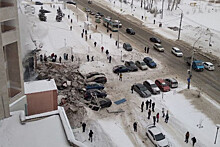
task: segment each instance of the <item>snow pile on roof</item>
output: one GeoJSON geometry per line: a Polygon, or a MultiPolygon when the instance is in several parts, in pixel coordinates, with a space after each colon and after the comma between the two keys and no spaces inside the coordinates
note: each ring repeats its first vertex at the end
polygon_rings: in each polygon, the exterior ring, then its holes
{"type": "Polygon", "coordinates": [[[25,94],[29,94],[33,93],[42,92],[46,91],[57,90],[56,84],[54,80],[55,79],[51,79],[49,80],[41,80],[37,81],[25,82],[24,84],[24,88],[25,94]]]}

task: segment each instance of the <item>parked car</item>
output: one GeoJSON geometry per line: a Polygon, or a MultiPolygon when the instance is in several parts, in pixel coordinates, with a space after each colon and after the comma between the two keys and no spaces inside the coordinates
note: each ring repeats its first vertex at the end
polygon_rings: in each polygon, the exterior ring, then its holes
{"type": "Polygon", "coordinates": [[[92,0],[88,0],[88,4],[92,4],[92,0]]]}
{"type": "Polygon", "coordinates": [[[93,89],[104,89],[105,88],[103,84],[94,82],[90,82],[86,84],[86,90],[93,89]]]}
{"type": "Polygon", "coordinates": [[[90,78],[86,79],[86,82],[95,82],[105,84],[107,81],[107,77],[106,79],[105,75],[96,75],[90,78]]]}
{"type": "Polygon", "coordinates": [[[146,98],[151,96],[151,94],[149,90],[142,84],[138,83],[139,84],[134,84],[133,87],[134,87],[134,91],[136,91],[141,97],[146,98]]]}
{"type": "Polygon", "coordinates": [[[205,69],[212,71],[215,69],[214,65],[210,62],[204,62],[203,64],[205,69]]]}
{"type": "Polygon", "coordinates": [[[107,94],[105,90],[91,89],[89,90],[87,90],[84,96],[84,99],[88,101],[91,100],[92,96],[97,96],[97,98],[103,98],[107,96],[107,94]]]}
{"type": "Polygon", "coordinates": [[[92,99],[91,103],[95,105],[98,105],[97,102],[98,100],[98,103],[99,103],[101,108],[111,107],[110,106],[112,105],[112,101],[110,99],[106,98],[97,98],[99,99],[94,100],[96,99],[92,99]]]}
{"type": "Polygon", "coordinates": [[[154,68],[158,65],[153,61],[154,60],[149,57],[145,57],[143,60],[146,64],[147,65],[151,68],[154,68]]]}
{"type": "Polygon", "coordinates": [[[137,61],[136,60],[135,65],[141,69],[142,70],[147,70],[148,68],[146,67],[148,67],[144,61],[137,61]]]}
{"type": "Polygon", "coordinates": [[[128,43],[124,43],[123,46],[123,48],[127,51],[132,51],[132,46],[128,43]]]}
{"type": "Polygon", "coordinates": [[[95,15],[95,13],[91,11],[89,14],[91,15],[95,15]]]}
{"type": "Polygon", "coordinates": [[[138,71],[138,69],[134,62],[132,61],[125,61],[125,65],[129,70],[130,71],[138,71]]]}
{"type": "Polygon", "coordinates": [[[76,5],[76,2],[72,1],[68,1],[65,3],[69,4],[76,5]]]}
{"type": "Polygon", "coordinates": [[[183,55],[182,51],[178,48],[176,47],[172,47],[171,51],[174,55],[178,57],[182,57],[183,55]]]}
{"type": "Polygon", "coordinates": [[[37,1],[36,0],[35,5],[43,5],[43,3],[39,1],[37,1]]]}
{"type": "Polygon", "coordinates": [[[119,28],[123,27],[122,26],[121,22],[118,20],[114,20],[112,21],[118,24],[119,24],[119,28]]]}
{"type": "Polygon", "coordinates": [[[88,8],[85,8],[85,12],[90,12],[92,11],[88,8]]]}
{"type": "Polygon", "coordinates": [[[127,33],[131,35],[135,35],[135,31],[131,28],[127,28],[126,30],[126,34],[127,33]]]}
{"type": "Polygon", "coordinates": [[[126,66],[122,65],[118,65],[113,67],[113,72],[116,73],[120,73],[129,72],[129,70],[126,66]]]}
{"type": "Polygon", "coordinates": [[[158,43],[159,43],[160,45],[161,41],[160,39],[155,37],[151,37],[150,40],[151,42],[158,43]]]}
{"type": "Polygon", "coordinates": [[[95,13],[102,17],[104,17],[104,14],[103,14],[99,12],[95,13]]]}
{"type": "Polygon", "coordinates": [[[147,80],[143,82],[143,85],[153,94],[160,94],[160,90],[156,84],[154,84],[156,83],[151,80],[147,80]]]}
{"type": "Polygon", "coordinates": [[[148,125],[150,126],[147,126],[146,134],[147,136],[156,147],[168,147],[170,146],[168,141],[165,136],[157,127],[153,125],[148,125]]]}
{"type": "Polygon", "coordinates": [[[168,78],[166,79],[165,80],[166,84],[171,88],[177,88],[178,87],[178,83],[176,79],[172,78],[168,78]]]}
{"type": "Polygon", "coordinates": [[[155,79],[155,84],[159,87],[161,91],[166,92],[170,91],[170,88],[163,79],[157,79],[156,81],[155,79]]]}
{"type": "Polygon", "coordinates": [[[92,77],[96,75],[106,75],[103,73],[95,72],[91,72],[87,74],[86,73],[86,77],[87,79],[92,77]]]}
{"type": "Polygon", "coordinates": [[[159,51],[160,52],[164,52],[164,49],[161,44],[157,43],[155,43],[153,47],[155,49],[159,51]]]}

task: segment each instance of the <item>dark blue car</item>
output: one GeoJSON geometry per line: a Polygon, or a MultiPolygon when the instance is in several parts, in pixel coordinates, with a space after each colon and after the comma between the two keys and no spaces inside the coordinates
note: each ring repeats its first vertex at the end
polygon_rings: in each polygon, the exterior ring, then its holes
{"type": "Polygon", "coordinates": [[[93,89],[100,89],[98,90],[103,89],[105,88],[103,84],[94,82],[91,82],[86,85],[86,90],[93,89]]]}
{"type": "Polygon", "coordinates": [[[158,65],[153,61],[154,60],[149,57],[145,57],[143,60],[150,68],[154,68],[158,65]]]}
{"type": "Polygon", "coordinates": [[[126,66],[122,65],[118,65],[114,67],[113,66],[113,71],[114,73],[118,73],[129,72],[129,70],[126,66]]]}

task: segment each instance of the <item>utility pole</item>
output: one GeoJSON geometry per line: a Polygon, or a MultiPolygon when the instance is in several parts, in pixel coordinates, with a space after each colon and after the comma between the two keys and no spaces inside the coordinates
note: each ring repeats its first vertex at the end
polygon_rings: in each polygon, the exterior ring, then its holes
{"type": "Polygon", "coordinates": [[[217,130],[215,138],[214,144],[216,144],[218,133],[219,127],[220,129],[220,124],[218,124],[216,125],[217,129],[217,130]]]}
{"type": "Polygon", "coordinates": [[[180,39],[181,27],[182,25],[183,13],[182,9],[181,9],[178,7],[181,11],[181,15],[179,28],[178,35],[178,41],[180,39]]]}
{"type": "MultiPolygon", "coordinates": [[[[118,38],[117,47],[119,50],[119,23],[118,24],[118,38]]],[[[118,16],[118,21],[119,21],[119,17],[118,16]]]]}

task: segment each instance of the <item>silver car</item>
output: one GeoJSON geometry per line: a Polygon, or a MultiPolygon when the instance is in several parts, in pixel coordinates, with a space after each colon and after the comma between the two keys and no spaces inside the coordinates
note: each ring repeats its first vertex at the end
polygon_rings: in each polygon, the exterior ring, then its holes
{"type": "Polygon", "coordinates": [[[137,83],[139,84],[135,84],[133,85],[134,91],[136,91],[141,97],[146,98],[150,97],[151,95],[150,91],[148,90],[147,89],[143,84],[137,83]]]}
{"type": "Polygon", "coordinates": [[[160,90],[156,84],[154,84],[156,83],[151,80],[147,80],[143,82],[143,85],[153,94],[160,94],[160,90]]]}

